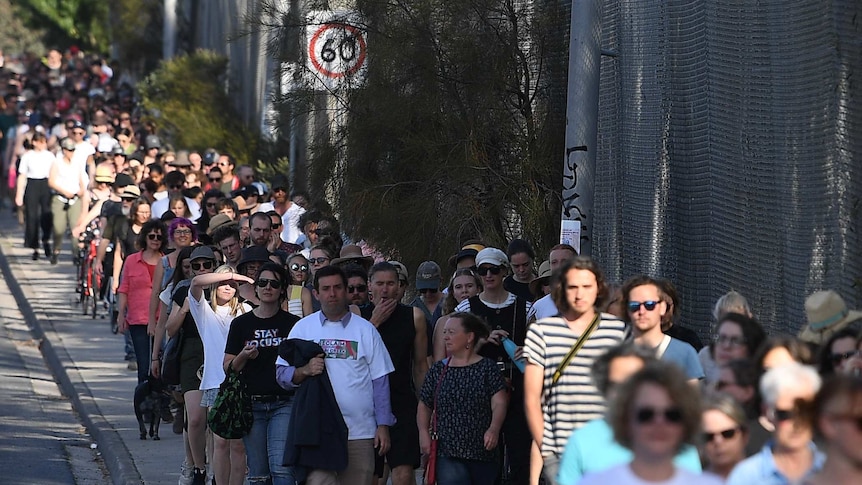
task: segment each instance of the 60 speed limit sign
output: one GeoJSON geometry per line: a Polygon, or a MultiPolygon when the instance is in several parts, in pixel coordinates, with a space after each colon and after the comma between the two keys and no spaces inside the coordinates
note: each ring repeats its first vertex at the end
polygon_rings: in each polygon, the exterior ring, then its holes
{"type": "Polygon", "coordinates": [[[311,13],[311,18],[307,28],[307,50],[308,68],[325,88],[333,89],[346,81],[353,85],[363,83],[366,69],[367,49],[366,33],[360,26],[358,13],[350,11],[320,11],[311,13]]]}

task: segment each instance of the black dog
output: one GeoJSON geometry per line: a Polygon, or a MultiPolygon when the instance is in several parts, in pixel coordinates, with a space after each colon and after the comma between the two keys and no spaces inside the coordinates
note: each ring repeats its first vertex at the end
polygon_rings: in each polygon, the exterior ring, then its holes
{"type": "Polygon", "coordinates": [[[141,383],[136,387],[134,395],[134,408],[140,431],[140,439],[147,440],[147,433],[145,425],[145,416],[150,423],[149,436],[154,440],[160,440],[159,434],[159,428],[161,420],[161,411],[169,406],[169,402],[170,396],[164,384],[161,380],[150,376],[147,380],[141,383]]]}

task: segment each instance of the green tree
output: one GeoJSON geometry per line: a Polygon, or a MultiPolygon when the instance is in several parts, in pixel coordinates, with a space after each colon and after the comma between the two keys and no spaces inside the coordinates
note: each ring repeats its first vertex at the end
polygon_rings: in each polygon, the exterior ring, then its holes
{"type": "Polygon", "coordinates": [[[88,50],[93,50],[103,53],[108,51],[110,40],[108,6],[108,2],[101,0],[20,0],[17,4],[32,20],[33,24],[45,28],[48,42],[61,43],[73,42],[88,50]]]}
{"type": "Polygon", "coordinates": [[[13,5],[9,0],[0,0],[0,47],[6,54],[13,53],[29,52],[34,53],[42,53],[46,50],[42,40],[44,33],[42,29],[34,28],[27,25],[26,19],[26,14],[18,4],[13,5]]]}
{"type": "MultiPolygon", "coordinates": [[[[362,86],[334,91],[335,104],[345,108],[346,120],[329,141],[311,146],[310,187],[319,196],[326,193],[352,237],[363,238],[413,267],[428,257],[442,262],[467,238],[479,238],[500,248],[512,237],[524,237],[532,241],[540,252],[555,242],[559,229],[560,193],[564,136],[564,92],[555,96],[553,79],[565,78],[565,64],[549,62],[547,53],[565,51],[564,38],[550,36],[549,24],[558,13],[534,8],[535,2],[507,0],[391,0],[359,0],[356,5],[367,23],[369,52],[367,78],[362,86]]],[[[315,114],[331,106],[320,107],[319,96],[305,92],[288,96],[292,106],[315,114]]]]}
{"type": "Polygon", "coordinates": [[[227,66],[227,59],[211,51],[200,50],[193,53],[182,55],[161,63],[159,67],[137,85],[146,114],[145,119],[154,121],[159,128],[159,134],[176,147],[199,150],[212,147],[223,153],[227,152],[234,156],[240,164],[255,161],[259,146],[259,135],[243,125],[224,89],[227,66]]]}

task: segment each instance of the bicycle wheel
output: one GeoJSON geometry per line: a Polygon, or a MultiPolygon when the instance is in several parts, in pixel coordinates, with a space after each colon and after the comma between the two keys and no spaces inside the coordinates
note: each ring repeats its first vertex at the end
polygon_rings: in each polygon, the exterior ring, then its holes
{"type": "Polygon", "coordinates": [[[95,271],[95,267],[90,270],[91,276],[91,282],[92,302],[91,300],[92,317],[93,319],[97,318],[97,314],[99,302],[99,295],[101,287],[101,276],[95,271]]]}
{"type": "Polygon", "coordinates": [[[87,314],[89,309],[88,306],[88,300],[90,296],[90,278],[88,268],[89,266],[85,260],[81,265],[81,287],[80,296],[81,310],[83,315],[87,314]]]}

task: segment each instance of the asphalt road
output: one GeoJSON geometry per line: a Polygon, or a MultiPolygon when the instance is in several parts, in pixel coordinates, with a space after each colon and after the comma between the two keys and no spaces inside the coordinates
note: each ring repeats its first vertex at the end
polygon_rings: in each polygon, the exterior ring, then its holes
{"type": "Polygon", "coordinates": [[[7,209],[0,212],[0,322],[0,471],[0,484],[176,484],[184,454],[182,437],[172,433],[170,424],[161,424],[161,441],[140,440],[131,402],[137,375],[125,367],[122,336],[112,334],[107,320],[84,317],[76,304],[75,281],[68,241],[58,265],[52,266],[43,258],[35,262],[30,259],[31,251],[23,247],[23,231],[7,209]]]}

